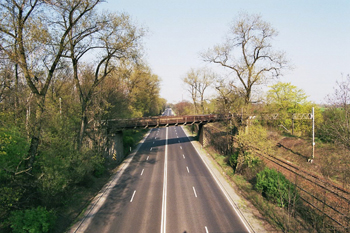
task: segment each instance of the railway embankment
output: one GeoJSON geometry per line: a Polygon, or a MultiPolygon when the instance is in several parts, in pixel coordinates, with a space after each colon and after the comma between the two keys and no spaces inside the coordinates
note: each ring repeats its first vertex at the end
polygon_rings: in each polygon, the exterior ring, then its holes
{"type": "MultiPolygon", "coordinates": [[[[285,176],[290,182],[294,184],[298,192],[297,203],[294,199],[293,205],[289,205],[284,214],[271,214],[272,218],[276,225],[284,231],[293,231],[338,232],[350,232],[350,162],[346,155],[346,151],[331,144],[324,144],[320,142],[316,144],[316,151],[313,163],[306,162],[312,152],[311,142],[309,140],[289,135],[283,135],[277,132],[267,131],[266,140],[271,145],[269,149],[263,148],[259,148],[259,143],[255,143],[254,139],[244,145],[234,136],[219,124],[208,124],[200,128],[194,126],[194,131],[199,131],[199,137],[202,144],[210,153],[230,176],[237,180],[243,177],[248,184],[241,185],[244,187],[250,186],[252,192],[258,192],[254,187],[256,180],[256,174],[264,167],[276,170],[285,176]],[[230,159],[233,155],[243,151],[242,146],[245,151],[261,161],[261,165],[255,170],[249,168],[245,170],[240,167],[233,168],[230,159]],[[286,214],[283,219],[277,220],[273,218],[286,214]],[[290,216],[294,218],[292,222],[290,216]]],[[[258,200],[256,196],[246,193],[252,199],[258,200]]],[[[277,208],[277,212],[284,211],[277,208]]],[[[263,206],[260,202],[255,204],[263,206]]],[[[238,163],[241,160],[238,155],[238,163]]],[[[265,210],[260,209],[263,213],[265,210]]]]}

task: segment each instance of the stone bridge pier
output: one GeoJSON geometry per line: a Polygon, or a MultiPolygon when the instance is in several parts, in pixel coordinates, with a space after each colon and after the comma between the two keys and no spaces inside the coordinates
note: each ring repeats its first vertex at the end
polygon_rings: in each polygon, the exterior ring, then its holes
{"type": "Polygon", "coordinates": [[[195,132],[197,134],[198,140],[203,147],[207,146],[208,144],[208,140],[205,134],[205,130],[204,127],[206,124],[201,123],[199,124],[195,124],[191,127],[194,127],[192,128],[193,132],[195,132]]]}

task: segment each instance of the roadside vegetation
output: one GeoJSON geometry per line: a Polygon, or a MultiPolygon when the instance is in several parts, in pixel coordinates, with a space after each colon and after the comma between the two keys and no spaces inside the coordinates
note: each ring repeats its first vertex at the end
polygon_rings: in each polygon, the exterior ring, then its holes
{"type": "Polygon", "coordinates": [[[205,79],[208,68],[203,72],[199,69],[191,69],[183,80],[192,102],[184,101],[171,105],[178,115],[198,114],[231,114],[232,119],[220,124],[209,124],[203,128],[208,141],[207,149],[229,177],[233,180],[243,193],[272,225],[284,232],[348,232],[350,213],[347,206],[350,202],[350,149],[349,145],[350,125],[349,113],[350,87],[350,74],[337,82],[333,94],[326,96],[326,103],[321,106],[311,102],[303,90],[287,82],[276,82],[278,76],[288,69],[288,62],[283,52],[273,51],[272,39],[278,35],[270,24],[262,20],[261,16],[243,14],[231,25],[227,41],[202,53],[203,60],[222,68],[230,72],[224,79],[217,74],[210,73],[212,79],[210,83],[205,79]],[[256,86],[267,83],[269,88],[266,93],[258,92],[256,86]],[[315,152],[313,155],[312,126],[312,119],[315,123],[315,152]],[[211,90],[210,97],[207,90],[211,90]]]}
{"type": "MultiPolygon", "coordinates": [[[[289,83],[280,83],[270,86],[270,90],[266,94],[266,100],[258,104],[242,105],[216,105],[217,109],[224,106],[236,113],[229,122],[207,124],[204,128],[208,140],[207,149],[229,177],[239,188],[244,197],[248,199],[272,225],[284,232],[346,232],[349,225],[350,212],[347,208],[350,196],[350,162],[348,142],[349,126],[349,114],[350,76],[337,84],[333,94],[328,96],[329,103],[321,107],[308,101],[304,92],[289,83]],[[315,110],[315,153],[312,163],[308,162],[312,155],[312,123],[311,110],[312,106],[315,110]],[[327,188],[322,188],[312,181],[304,181],[304,171],[311,177],[320,180],[322,184],[327,184],[327,188]],[[296,173],[289,171],[288,165],[292,165],[296,169],[296,173]],[[275,158],[275,162],[270,162],[275,158]]],[[[174,109],[193,114],[194,106],[189,102],[181,102],[174,105],[174,109]]],[[[220,108],[212,111],[220,113],[220,108]]],[[[219,102],[220,98],[212,101],[219,102]]]]}
{"type": "MultiPolygon", "coordinates": [[[[105,152],[106,144],[101,126],[105,119],[126,118],[159,115],[165,108],[166,101],[159,96],[160,78],[151,71],[143,57],[142,42],[146,30],[134,23],[129,15],[110,12],[99,13],[98,6],[104,1],[96,0],[86,1],[1,1],[0,44],[0,203],[0,232],[63,232],[108,179],[113,168],[105,152]]],[[[133,130],[124,133],[125,155],[138,142],[145,132],[133,130]]]]}
{"type": "MultiPolygon", "coordinates": [[[[158,115],[166,109],[166,100],[160,97],[160,79],[144,61],[142,40],[147,30],[135,24],[129,15],[110,12],[100,12],[98,7],[102,0],[70,1],[12,1],[0,0],[2,19],[0,23],[0,222],[0,232],[63,232],[107,181],[113,169],[106,153],[106,141],[101,126],[106,119],[144,117],[158,115]]],[[[289,66],[284,52],[275,50],[272,43],[278,32],[259,15],[244,14],[231,24],[226,41],[200,54],[203,60],[229,71],[229,75],[225,79],[208,68],[191,68],[183,80],[192,102],[184,101],[170,105],[177,115],[200,114],[233,114],[233,119],[217,127],[235,140],[223,142],[211,141],[214,157],[247,197],[273,225],[285,232],[307,231],[312,232],[341,232],[349,228],[349,215],[336,220],[348,226],[334,227],[325,214],[304,202],[297,182],[269,165],[260,157],[258,153],[272,154],[322,177],[346,190],[350,188],[350,75],[337,83],[334,93],[328,97],[328,103],[322,107],[310,102],[304,91],[290,83],[274,82],[289,66]],[[313,163],[307,162],[311,155],[311,141],[312,129],[310,115],[312,107],[315,111],[316,139],[316,151],[313,163]],[[270,84],[268,93],[256,92],[257,85],[270,84]],[[208,90],[215,91],[215,96],[208,96],[208,90]]],[[[123,143],[125,156],[144,135],[145,130],[124,131],[123,143]]]]}

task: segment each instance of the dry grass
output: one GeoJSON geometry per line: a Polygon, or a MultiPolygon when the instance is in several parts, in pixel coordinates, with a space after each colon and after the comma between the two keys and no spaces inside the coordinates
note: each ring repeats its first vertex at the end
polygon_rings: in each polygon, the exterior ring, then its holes
{"type": "Polygon", "coordinates": [[[284,159],[303,169],[315,174],[336,184],[345,189],[350,189],[350,152],[340,146],[334,144],[328,143],[316,142],[315,149],[315,156],[312,164],[306,161],[312,156],[312,141],[309,139],[305,139],[288,135],[280,135],[275,132],[270,132],[269,139],[273,141],[276,146],[276,152],[274,156],[284,159]]]}
{"type": "MultiPolygon", "coordinates": [[[[312,154],[312,144],[311,140],[290,135],[283,135],[276,131],[269,131],[268,138],[271,143],[275,145],[273,149],[269,154],[281,160],[285,161],[291,165],[305,171],[309,174],[319,178],[323,180],[327,180],[327,183],[333,191],[332,186],[333,185],[349,190],[350,178],[350,157],[349,152],[336,145],[332,144],[322,143],[316,140],[316,150],[314,162],[309,164],[308,160],[312,154]]],[[[332,209],[324,206],[322,200],[326,200],[327,204],[347,214],[349,210],[343,208],[344,204],[344,200],[338,198],[338,196],[326,191],[322,190],[316,185],[309,184],[308,182],[298,179],[298,184],[304,189],[303,197],[310,201],[310,197],[304,195],[307,191],[321,200],[316,202],[311,198],[312,203],[325,212],[320,214],[311,209],[307,210],[317,219],[311,219],[309,223],[315,226],[315,230],[325,232],[332,231],[332,226],[328,225],[329,223],[328,219],[324,220],[323,213],[328,214],[342,223],[346,227],[346,218],[334,214],[332,209]]],[[[286,231],[303,231],[294,224],[290,224],[290,219],[285,223],[286,216],[281,219],[278,218],[279,214],[274,214],[280,211],[273,210],[261,204],[254,191],[246,187],[246,184],[240,184],[235,180],[240,189],[246,191],[245,197],[250,199],[261,212],[265,216],[271,216],[272,224],[286,231]]],[[[227,165],[227,157],[216,155],[214,157],[232,179],[237,178],[237,175],[232,176],[232,170],[227,165]]],[[[273,163],[263,160],[270,166],[280,171],[293,181],[297,182],[295,175],[273,163]]],[[[225,129],[217,124],[214,126],[207,126],[218,131],[225,129]]],[[[305,224],[306,229],[312,230],[305,224]]],[[[341,227],[340,231],[345,230],[341,227]]]]}

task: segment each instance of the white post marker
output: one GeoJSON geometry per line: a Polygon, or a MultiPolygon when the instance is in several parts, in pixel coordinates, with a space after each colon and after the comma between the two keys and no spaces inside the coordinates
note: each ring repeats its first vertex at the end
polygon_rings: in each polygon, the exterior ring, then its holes
{"type": "Polygon", "coordinates": [[[315,124],[314,120],[315,118],[314,111],[314,107],[312,107],[312,142],[313,140],[312,144],[313,148],[312,146],[313,149],[312,154],[312,159],[314,159],[315,145],[315,124]]]}

